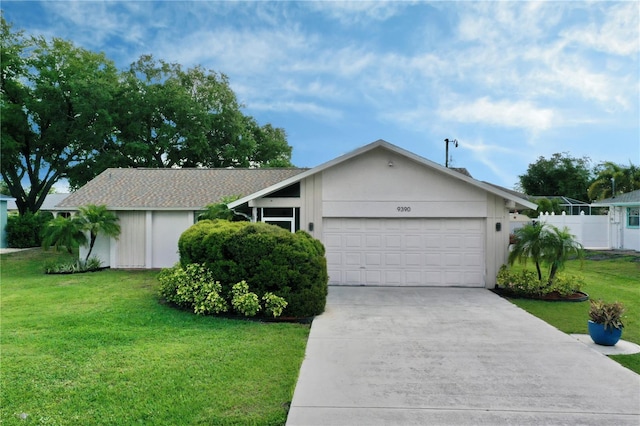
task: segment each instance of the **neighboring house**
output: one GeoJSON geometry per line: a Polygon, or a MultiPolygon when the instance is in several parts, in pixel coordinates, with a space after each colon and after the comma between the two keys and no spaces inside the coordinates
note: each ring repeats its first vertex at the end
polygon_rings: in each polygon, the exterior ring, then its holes
{"type": "Polygon", "coordinates": [[[384,141],[380,140],[311,169],[109,169],[67,198],[59,207],[71,208],[90,203],[105,204],[119,215],[122,233],[118,240],[101,241],[97,252],[106,264],[116,268],[154,268],[170,266],[178,260],[177,241],[181,233],[194,223],[197,212],[207,204],[218,202],[223,196],[238,195],[243,197],[228,206],[234,210],[249,215],[253,220],[271,223],[293,231],[303,229],[325,244],[331,284],[355,285],[446,286],[494,287],[496,272],[508,256],[509,210],[535,208],[534,204],[507,192],[430,161],[384,141]]]}
{"type": "Polygon", "coordinates": [[[609,234],[610,248],[617,249],[624,249],[640,251],[640,189],[632,192],[617,195],[613,197],[602,200],[592,204],[593,207],[609,207],[609,234]]]}
{"type": "MultiPolygon", "coordinates": [[[[55,216],[60,215],[65,217],[69,216],[72,210],[66,209],[62,209],[55,207],[71,194],[67,193],[54,193],[52,194],[48,194],[45,198],[42,205],[39,210],[41,212],[51,212],[55,216]]],[[[8,203],[8,212],[19,212],[14,198],[11,199],[13,200],[8,203]]]]}
{"type": "Polygon", "coordinates": [[[5,248],[9,245],[7,245],[6,227],[8,215],[8,203],[15,201],[15,198],[0,194],[0,248],[5,248]]]}

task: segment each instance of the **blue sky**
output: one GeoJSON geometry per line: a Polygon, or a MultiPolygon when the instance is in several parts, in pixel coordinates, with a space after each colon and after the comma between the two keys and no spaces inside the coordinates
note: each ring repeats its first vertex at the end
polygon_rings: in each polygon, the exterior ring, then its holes
{"type": "Polygon", "coordinates": [[[262,123],[286,129],[296,167],[313,167],[380,138],[441,164],[445,162],[445,138],[459,140],[459,148],[450,147],[451,166],[466,167],[475,178],[512,188],[531,163],[560,151],[576,157],[589,156],[594,164],[604,161],[640,164],[640,2],[360,2],[281,2],[81,1],[1,1],[5,18],[28,33],[67,39],[87,49],[104,52],[123,70],[143,53],[188,67],[199,65],[226,74],[245,111],[262,123]]]}

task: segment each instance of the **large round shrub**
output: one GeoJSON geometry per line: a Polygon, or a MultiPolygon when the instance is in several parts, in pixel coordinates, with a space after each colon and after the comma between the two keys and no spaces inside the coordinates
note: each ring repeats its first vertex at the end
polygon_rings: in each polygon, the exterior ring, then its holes
{"type": "Polygon", "coordinates": [[[248,283],[250,291],[255,293],[260,297],[266,293],[271,292],[283,298],[289,303],[281,315],[285,317],[305,317],[317,315],[324,311],[326,300],[328,278],[324,246],[304,231],[299,231],[294,234],[279,227],[262,223],[216,221],[204,220],[194,225],[182,234],[179,243],[180,262],[184,266],[194,262],[205,265],[222,285],[222,292],[229,292],[233,285],[243,280],[248,283]]]}

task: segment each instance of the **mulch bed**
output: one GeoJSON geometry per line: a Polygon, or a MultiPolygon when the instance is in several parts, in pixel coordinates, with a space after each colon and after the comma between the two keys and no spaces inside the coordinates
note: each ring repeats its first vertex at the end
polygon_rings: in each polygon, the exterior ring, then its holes
{"type": "Polygon", "coordinates": [[[492,291],[502,297],[515,298],[522,299],[539,300],[555,302],[580,302],[585,301],[589,299],[589,294],[579,291],[567,296],[563,296],[559,293],[554,291],[545,295],[539,296],[527,296],[516,294],[506,289],[495,287],[492,291]]]}

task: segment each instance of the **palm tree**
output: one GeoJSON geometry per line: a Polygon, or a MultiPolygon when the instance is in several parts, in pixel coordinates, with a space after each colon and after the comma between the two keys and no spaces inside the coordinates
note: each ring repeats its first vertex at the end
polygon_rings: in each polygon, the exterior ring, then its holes
{"type": "Polygon", "coordinates": [[[79,208],[79,213],[84,223],[83,228],[84,230],[89,232],[90,241],[89,242],[89,250],[85,259],[86,262],[89,258],[96,241],[98,234],[103,234],[108,237],[116,238],[119,236],[121,229],[119,224],[117,223],[119,219],[114,213],[108,210],[105,205],[95,206],[97,205],[88,205],[79,208]]]}
{"type": "Polygon", "coordinates": [[[548,285],[552,284],[558,271],[563,269],[569,257],[574,254],[582,260],[583,254],[583,245],[576,241],[574,235],[570,234],[569,230],[566,226],[561,230],[554,226],[550,226],[551,231],[544,234],[543,239],[543,252],[542,257],[545,263],[550,266],[550,271],[548,281],[548,285]]]}
{"type": "Polygon", "coordinates": [[[525,226],[514,231],[516,241],[512,248],[508,258],[509,265],[513,265],[516,260],[526,265],[527,260],[530,258],[534,261],[538,275],[538,279],[542,281],[542,275],[540,265],[542,260],[543,248],[543,240],[542,236],[545,231],[543,227],[547,226],[543,224],[526,224],[525,226]]]}
{"type": "Polygon", "coordinates": [[[67,218],[58,216],[47,223],[44,232],[42,245],[46,249],[53,245],[57,251],[62,247],[66,247],[67,250],[71,255],[73,247],[87,244],[87,238],[84,232],[84,220],[78,216],[74,216],[67,218]]]}

